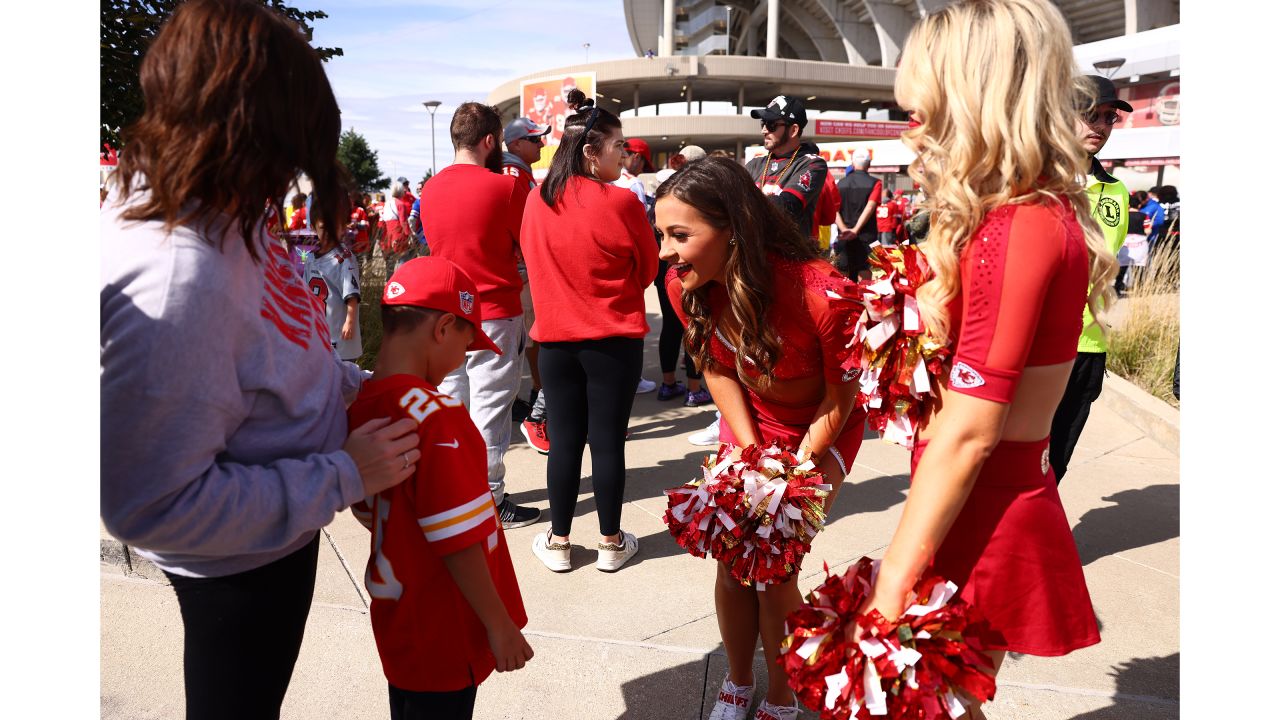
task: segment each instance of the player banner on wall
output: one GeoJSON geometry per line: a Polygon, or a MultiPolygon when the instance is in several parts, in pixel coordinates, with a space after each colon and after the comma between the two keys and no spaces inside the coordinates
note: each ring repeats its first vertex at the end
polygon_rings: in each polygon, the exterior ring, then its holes
{"type": "Polygon", "coordinates": [[[540,160],[532,166],[534,170],[546,170],[563,134],[566,117],[570,114],[566,100],[568,93],[575,88],[580,90],[589,98],[595,98],[596,76],[594,71],[562,76],[545,77],[522,82],[520,112],[521,116],[527,117],[539,124],[550,125],[552,129],[546,140],[540,160]]]}

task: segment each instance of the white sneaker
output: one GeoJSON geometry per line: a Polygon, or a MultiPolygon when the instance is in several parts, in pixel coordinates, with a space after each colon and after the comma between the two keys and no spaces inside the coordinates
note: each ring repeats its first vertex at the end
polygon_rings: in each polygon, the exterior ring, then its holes
{"type": "Polygon", "coordinates": [[[799,709],[797,705],[785,706],[775,705],[764,699],[758,707],[753,720],[798,720],[799,709]]]}
{"type": "Polygon", "coordinates": [[[719,417],[704,429],[692,434],[687,438],[690,443],[696,446],[709,446],[719,444],[719,417]]]}
{"type": "Polygon", "coordinates": [[[623,540],[620,544],[606,543],[602,542],[598,544],[598,558],[596,564],[597,569],[606,572],[613,572],[619,569],[632,557],[638,552],[638,539],[633,534],[619,530],[623,540]]]}
{"type": "Polygon", "coordinates": [[[571,570],[570,557],[571,544],[567,543],[553,543],[550,538],[551,532],[549,528],[546,533],[538,533],[534,538],[532,548],[533,552],[543,563],[547,568],[555,572],[565,572],[571,570]]]}
{"type": "Polygon", "coordinates": [[[636,391],[636,394],[643,394],[655,391],[657,387],[657,383],[642,377],[639,381],[636,391]]]}
{"type": "Polygon", "coordinates": [[[754,685],[736,685],[726,675],[708,720],[746,720],[753,693],[754,685]]]}

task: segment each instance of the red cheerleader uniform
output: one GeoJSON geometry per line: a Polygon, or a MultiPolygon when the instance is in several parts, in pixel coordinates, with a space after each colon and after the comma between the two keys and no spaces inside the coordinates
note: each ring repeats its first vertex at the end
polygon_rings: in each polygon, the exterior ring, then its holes
{"type": "MultiPolygon", "coordinates": [[[[993,633],[986,649],[1055,657],[1101,641],[1080,561],[1048,459],[1048,439],[1026,442],[1002,441],[984,463],[967,501],[933,559],[933,570],[960,586],[960,595],[989,619],[993,633]]],[[[1004,206],[990,211],[961,255],[960,292],[949,308],[955,354],[948,384],[952,391],[1003,403],[1011,403],[1024,367],[1051,365],[1074,360],[1088,286],[1088,258],[1084,235],[1068,202],[1062,201],[1044,204],[1004,206]]],[[[918,442],[912,452],[912,476],[928,442],[918,442]]]]}
{"type": "MultiPolygon", "coordinates": [[[[839,368],[853,334],[847,310],[838,312],[827,292],[834,292],[847,297],[856,297],[853,283],[822,260],[800,261],[770,256],[770,266],[773,270],[773,302],[767,313],[767,326],[778,330],[781,349],[773,374],[774,380],[790,380],[821,375],[829,383],[854,382],[855,375],[845,373],[839,368]]],[[[752,415],[764,442],[776,439],[792,449],[797,448],[813,421],[819,404],[789,405],[765,399],[744,384],[752,415]]],[[[829,449],[846,476],[849,472],[862,442],[866,413],[859,408],[851,412],[844,428],[829,449]]],[[[734,369],[737,350],[717,328],[711,340],[711,358],[723,367],[734,369]]],[[[721,283],[710,283],[708,299],[714,327],[729,306],[727,290],[721,283]]],[[[666,276],[666,291],[683,325],[689,323],[682,304],[682,288],[673,267],[666,276]]],[[[720,422],[720,441],[726,443],[739,444],[723,417],[720,422]]],[[[754,380],[761,374],[748,359],[743,368],[754,380]]]]}

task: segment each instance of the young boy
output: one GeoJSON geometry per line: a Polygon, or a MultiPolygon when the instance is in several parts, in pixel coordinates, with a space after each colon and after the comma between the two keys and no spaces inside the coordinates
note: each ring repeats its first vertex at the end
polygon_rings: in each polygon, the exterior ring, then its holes
{"type": "Polygon", "coordinates": [[[528,622],[506,542],[487,483],[486,446],[462,403],[436,390],[444,376],[463,363],[467,350],[499,350],[482,330],[476,285],[454,263],[439,257],[423,257],[406,262],[388,281],[382,300],[383,338],[372,378],[364,383],[348,414],[352,428],[372,418],[412,418],[418,422],[420,457],[414,478],[351,507],[355,515],[374,535],[365,581],[370,597],[373,629],[389,687],[392,720],[471,718],[478,685],[491,673],[521,669],[534,653],[519,630],[528,622]]]}
{"type": "Polygon", "coordinates": [[[306,253],[303,270],[303,278],[308,287],[324,306],[332,344],[342,360],[357,361],[363,353],[359,321],[360,290],[359,285],[360,270],[358,262],[348,247],[337,243],[333,233],[329,233],[322,223],[316,222],[316,228],[319,244],[313,252],[306,253]]]}

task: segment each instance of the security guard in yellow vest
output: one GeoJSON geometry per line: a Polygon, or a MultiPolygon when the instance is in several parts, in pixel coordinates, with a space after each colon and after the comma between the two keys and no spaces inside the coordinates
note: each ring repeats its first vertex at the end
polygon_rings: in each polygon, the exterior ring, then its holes
{"type": "MultiPolygon", "coordinates": [[[[1108,250],[1114,255],[1123,244],[1128,228],[1129,195],[1123,183],[1105,171],[1096,155],[1109,139],[1113,126],[1121,120],[1118,111],[1132,112],[1132,106],[1118,98],[1114,84],[1104,76],[1090,75],[1096,91],[1096,101],[1077,123],[1080,140],[1090,156],[1090,174],[1084,181],[1093,217],[1102,231],[1108,250]]],[[[1101,394],[1106,365],[1107,341],[1086,305],[1084,309],[1084,329],[1078,343],[1078,354],[1067,386],[1052,423],[1049,459],[1059,485],[1064,475],[1072,453],[1089,415],[1091,403],[1101,394]]]]}

